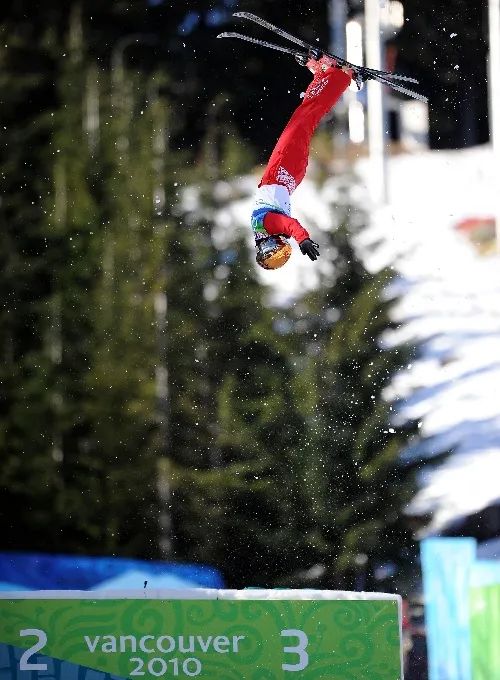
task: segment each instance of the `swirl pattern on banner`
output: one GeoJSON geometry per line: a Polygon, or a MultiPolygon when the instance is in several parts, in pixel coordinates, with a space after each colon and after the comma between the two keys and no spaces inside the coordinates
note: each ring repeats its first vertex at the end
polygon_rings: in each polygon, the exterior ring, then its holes
{"type": "MultiPolygon", "coordinates": [[[[48,639],[40,653],[31,659],[50,658],[55,680],[63,662],[82,669],[77,679],[85,680],[88,668],[100,672],[99,679],[130,678],[135,666],[140,667],[142,680],[154,680],[162,666],[167,670],[159,675],[167,680],[187,661],[189,670],[200,668],[196,676],[204,680],[281,680],[285,677],[299,677],[304,680],[398,680],[400,673],[399,611],[396,600],[180,600],[128,599],[100,600],[0,600],[0,649],[28,649],[36,643],[36,637],[19,637],[22,629],[40,629],[48,639]],[[282,665],[302,667],[296,675],[283,671],[282,665]]],[[[30,680],[48,680],[51,676],[41,672],[39,679],[33,671],[30,680]]],[[[18,663],[21,652],[13,660],[11,655],[4,664],[18,663]]],[[[186,680],[190,674],[178,671],[179,680],[186,680]]]]}

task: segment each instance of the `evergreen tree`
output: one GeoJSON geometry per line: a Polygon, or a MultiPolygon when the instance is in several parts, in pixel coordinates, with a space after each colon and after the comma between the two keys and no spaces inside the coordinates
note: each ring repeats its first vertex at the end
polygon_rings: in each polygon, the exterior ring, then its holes
{"type": "Polygon", "coordinates": [[[14,7],[8,19],[4,15],[0,28],[2,36],[0,51],[2,102],[2,144],[0,162],[2,185],[0,244],[0,386],[0,484],[4,490],[0,500],[0,513],[4,518],[2,538],[6,545],[13,548],[23,544],[44,545],[45,527],[50,525],[52,517],[51,502],[57,486],[57,463],[51,455],[52,445],[50,427],[54,417],[53,366],[52,356],[56,348],[47,342],[49,333],[51,260],[48,255],[50,246],[46,236],[44,211],[46,197],[49,192],[52,156],[47,150],[51,138],[52,120],[49,113],[54,97],[53,75],[55,70],[55,58],[46,33],[26,22],[19,7],[14,7]]]}
{"type": "MultiPolygon", "coordinates": [[[[99,139],[85,177],[87,188],[97,200],[97,209],[80,231],[92,235],[86,254],[81,252],[79,262],[89,279],[86,297],[81,298],[83,278],[79,281],[79,299],[88,327],[83,329],[88,348],[85,357],[75,355],[78,345],[73,336],[74,319],[63,320],[63,346],[68,348],[69,359],[61,374],[62,381],[75,380],[76,390],[66,390],[64,403],[73,413],[63,432],[62,468],[65,482],[62,504],[66,509],[74,504],[75,514],[69,516],[65,541],[73,550],[155,556],[158,552],[159,502],[157,494],[157,457],[162,447],[164,395],[162,372],[165,359],[162,348],[165,331],[162,312],[164,287],[165,211],[173,196],[173,181],[167,184],[162,160],[167,112],[159,96],[156,80],[130,74],[121,83],[102,72],[99,78],[101,93],[100,115],[107,124],[101,126],[99,139]]],[[[69,144],[81,148],[87,140],[87,148],[92,154],[92,141],[73,134],[69,144]]],[[[73,193],[69,186],[66,193],[71,206],[75,206],[82,191],[73,193]]],[[[79,167],[68,151],[72,172],[79,167]]],[[[67,221],[73,230],[70,219],[82,219],[81,209],[67,221]]],[[[63,306],[74,313],[77,303],[63,306]]],[[[88,78],[97,68],[91,63],[88,78]]],[[[65,286],[63,296],[72,287],[65,286]]]]}
{"type": "Polygon", "coordinates": [[[394,373],[405,364],[408,354],[404,348],[385,349],[382,344],[383,333],[390,328],[389,302],[382,296],[392,275],[387,269],[373,276],[364,267],[354,250],[345,225],[332,234],[332,243],[336,249],[334,281],[320,292],[313,304],[324,324],[315,327],[317,342],[313,363],[318,398],[312,410],[314,425],[311,438],[311,469],[309,473],[311,548],[318,562],[327,566],[320,583],[333,588],[374,587],[373,572],[376,566],[390,561],[401,566],[412,549],[411,533],[402,515],[402,509],[412,493],[412,472],[402,467],[398,460],[413,427],[396,427],[393,422],[393,406],[384,399],[384,390],[394,373]],[[336,320],[329,324],[324,323],[327,318],[336,320]]]}
{"type": "MultiPolygon", "coordinates": [[[[2,53],[6,152],[0,164],[7,197],[1,204],[3,221],[0,284],[6,306],[0,310],[1,374],[2,485],[6,487],[0,509],[9,519],[3,537],[9,547],[155,556],[158,550],[159,514],[165,531],[161,545],[180,559],[208,561],[224,569],[229,585],[291,585],[300,570],[321,562],[332,565],[324,584],[353,583],[354,555],[367,554],[371,562],[394,558],[406,539],[397,511],[409,486],[394,461],[406,436],[388,432],[390,411],[380,394],[403,355],[380,351],[379,336],[389,324],[380,293],[388,279],[369,277],[341,231],[335,236],[337,277],[314,298],[300,301],[305,322],[318,336],[278,331],[284,313],[268,309],[241,240],[216,248],[215,183],[249,167],[248,133],[242,142],[226,123],[230,119],[254,126],[250,136],[264,147],[273,143],[287,113],[280,109],[264,131],[250,99],[261,88],[267,53],[238,48],[238,68],[231,69],[214,36],[223,27],[212,21],[214,6],[200,0],[192,9],[200,15],[184,49],[177,28],[189,15],[183,5],[150,6],[146,2],[49,4],[38,26],[31,19],[33,2],[7,3],[2,53]],[[182,190],[188,181],[205,187],[200,213],[189,210],[182,190]],[[167,54],[154,44],[171,16],[167,54]],[[158,64],[168,64],[179,82],[155,72],[158,64]],[[186,167],[196,157],[204,182],[186,167]],[[227,97],[213,72],[227,75],[227,97]],[[338,314],[338,321],[326,327],[317,322],[338,314]],[[146,40],[141,46],[130,36],[139,30],[146,40]],[[190,104],[186,122],[178,114],[190,104]],[[199,88],[200,98],[194,98],[189,87],[199,88]],[[162,471],[158,496],[157,464],[162,471]],[[186,69],[190,86],[182,89],[186,69]]],[[[278,68],[269,75],[274,97],[287,94],[290,83],[278,68]]],[[[259,2],[247,8],[278,22],[259,2]]],[[[304,31],[318,21],[311,9],[304,31]]],[[[283,18],[292,30],[298,15],[283,18]]],[[[229,15],[232,5],[217,3],[229,15]]]]}
{"type": "MultiPolygon", "coordinates": [[[[169,249],[168,269],[177,285],[169,306],[169,336],[168,365],[172,367],[170,380],[171,400],[168,453],[164,468],[166,484],[171,486],[172,534],[176,558],[213,563],[223,569],[228,584],[238,586],[250,583],[270,585],[300,564],[300,522],[302,517],[301,496],[297,489],[300,476],[300,442],[304,434],[304,421],[294,403],[293,372],[288,360],[288,340],[274,331],[275,312],[262,305],[263,290],[255,276],[253,263],[249,263],[247,245],[228,230],[224,243],[214,237],[216,214],[224,210],[224,200],[217,199],[217,185],[204,180],[197,210],[180,216],[181,227],[169,249]]],[[[225,143],[224,126],[219,126],[218,141],[209,135],[205,143],[218,145],[217,154],[205,153],[205,162],[211,163],[211,175],[230,174],[238,169],[237,145],[225,143]]]]}
{"type": "Polygon", "coordinates": [[[161,467],[161,483],[167,494],[170,519],[164,540],[177,559],[196,559],[197,544],[191,543],[189,525],[194,521],[191,514],[202,514],[202,509],[193,511],[189,488],[175,481],[181,470],[190,470],[196,475],[198,471],[208,469],[213,464],[211,447],[213,436],[214,395],[207,377],[208,326],[209,320],[206,300],[204,294],[208,273],[214,266],[214,251],[205,222],[192,222],[189,213],[184,214],[180,210],[176,220],[170,223],[165,265],[166,271],[166,291],[168,300],[166,362],[168,373],[168,422],[165,455],[161,467]]]}
{"type": "Polygon", "coordinates": [[[273,312],[264,308],[261,301],[262,291],[255,278],[243,243],[239,242],[225,255],[232,263],[219,265],[214,283],[208,351],[205,358],[210,382],[216,398],[209,466],[203,470],[201,465],[177,468],[174,496],[187,513],[183,523],[185,541],[191,558],[218,564],[230,585],[240,587],[250,583],[269,587],[285,574],[299,567],[301,558],[300,546],[301,498],[298,488],[300,475],[300,444],[305,432],[303,419],[294,403],[292,370],[288,360],[287,341],[273,332],[273,312]]]}
{"type": "MultiPolygon", "coordinates": [[[[137,77],[117,104],[117,83],[88,56],[87,25],[81,3],[73,3],[61,21],[40,34],[38,59],[44,50],[53,60],[47,83],[19,78],[19,91],[29,99],[30,88],[46,97],[43,115],[26,108],[26,129],[33,129],[33,148],[25,157],[24,146],[10,143],[8,161],[17,171],[18,182],[26,167],[34,166],[24,196],[12,190],[12,206],[6,206],[6,268],[1,282],[12,307],[6,309],[3,343],[6,359],[2,416],[6,459],[1,473],[8,491],[5,501],[11,518],[13,509],[19,508],[5,535],[10,547],[134,554],[156,554],[158,537],[157,458],[164,415],[160,409],[164,330],[160,312],[164,286],[163,261],[165,245],[164,219],[173,200],[174,182],[165,180],[170,169],[163,160],[166,114],[155,79],[137,77]],[[29,223],[23,208],[32,213],[29,223]]],[[[9,77],[16,75],[18,50],[8,57],[9,77]]],[[[21,129],[12,109],[12,141],[21,129]]],[[[13,89],[12,108],[19,94],[13,89]]]]}

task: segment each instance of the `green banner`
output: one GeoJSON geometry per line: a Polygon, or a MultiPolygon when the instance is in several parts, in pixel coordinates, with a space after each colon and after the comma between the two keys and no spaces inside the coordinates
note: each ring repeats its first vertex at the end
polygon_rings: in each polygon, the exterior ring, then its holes
{"type": "Polygon", "coordinates": [[[470,614],[471,636],[472,677],[476,680],[500,680],[500,584],[487,586],[470,589],[470,614]]]}
{"type": "Polygon", "coordinates": [[[357,599],[275,600],[233,599],[145,599],[0,599],[0,645],[20,650],[15,658],[17,677],[22,678],[25,670],[27,680],[46,678],[50,659],[62,660],[86,669],[93,669],[121,678],[209,678],[213,680],[271,680],[282,678],[345,680],[401,680],[399,604],[397,599],[357,599]]]}

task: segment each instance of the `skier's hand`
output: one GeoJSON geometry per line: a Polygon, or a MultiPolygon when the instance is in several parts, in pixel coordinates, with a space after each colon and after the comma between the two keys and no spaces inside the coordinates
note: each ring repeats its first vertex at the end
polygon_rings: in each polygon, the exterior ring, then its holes
{"type": "Polygon", "coordinates": [[[308,238],[303,240],[299,245],[302,254],[307,255],[313,262],[320,256],[319,249],[319,245],[310,239],[308,238]]]}

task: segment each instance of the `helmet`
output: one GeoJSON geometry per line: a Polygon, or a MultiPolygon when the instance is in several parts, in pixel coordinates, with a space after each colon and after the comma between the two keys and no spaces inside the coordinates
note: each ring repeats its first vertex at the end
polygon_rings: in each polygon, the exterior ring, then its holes
{"type": "Polygon", "coordinates": [[[257,245],[257,250],[256,261],[263,269],[276,269],[281,267],[287,262],[291,255],[292,249],[288,242],[280,236],[271,236],[261,240],[257,245]]]}

